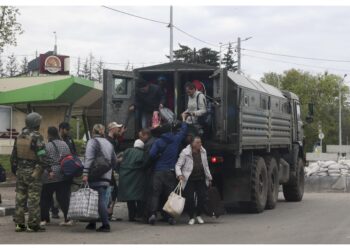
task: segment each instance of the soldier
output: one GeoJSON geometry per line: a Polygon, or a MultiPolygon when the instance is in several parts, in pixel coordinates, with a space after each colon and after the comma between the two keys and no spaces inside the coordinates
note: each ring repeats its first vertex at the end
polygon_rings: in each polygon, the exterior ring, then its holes
{"type": "Polygon", "coordinates": [[[45,162],[45,156],[46,154],[44,141],[42,136],[39,132],[40,125],[42,117],[37,113],[34,112],[27,115],[25,122],[26,126],[18,137],[15,143],[12,156],[12,159],[17,166],[16,174],[17,178],[16,187],[16,210],[15,214],[16,232],[23,232],[21,231],[33,232],[44,231],[45,229],[40,226],[40,197],[42,184],[41,181],[41,177],[43,172],[43,168],[49,166],[45,162]],[[25,208],[28,201],[28,209],[29,215],[27,225],[25,223],[25,208]]]}

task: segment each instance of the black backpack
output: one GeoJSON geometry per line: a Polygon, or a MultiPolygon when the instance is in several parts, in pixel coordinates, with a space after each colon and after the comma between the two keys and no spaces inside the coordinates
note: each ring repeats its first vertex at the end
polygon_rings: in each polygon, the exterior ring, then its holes
{"type": "Polygon", "coordinates": [[[207,112],[203,115],[198,117],[198,123],[205,129],[210,129],[212,126],[214,114],[213,102],[208,101],[207,97],[203,93],[199,93],[196,98],[197,108],[198,111],[199,109],[199,97],[200,95],[204,95],[205,99],[205,103],[206,109],[207,112]]]}
{"type": "Polygon", "coordinates": [[[100,142],[96,139],[94,139],[95,143],[97,143],[97,148],[94,161],[90,168],[89,175],[89,180],[91,181],[95,181],[102,180],[101,177],[106,173],[112,169],[110,162],[106,159],[101,150],[101,146],[100,142]]]}
{"type": "Polygon", "coordinates": [[[0,164],[0,184],[2,182],[6,182],[6,172],[3,166],[0,164]]]}

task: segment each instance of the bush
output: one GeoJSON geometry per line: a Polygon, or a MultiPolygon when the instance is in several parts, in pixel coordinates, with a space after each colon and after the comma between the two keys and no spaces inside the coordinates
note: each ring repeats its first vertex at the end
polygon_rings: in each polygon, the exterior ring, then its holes
{"type": "Polygon", "coordinates": [[[85,154],[86,144],[84,140],[74,140],[74,141],[78,155],[81,156],[83,156],[85,154]]]}
{"type": "Polygon", "coordinates": [[[0,161],[1,165],[5,168],[7,174],[11,173],[10,155],[0,155],[0,161]]]}

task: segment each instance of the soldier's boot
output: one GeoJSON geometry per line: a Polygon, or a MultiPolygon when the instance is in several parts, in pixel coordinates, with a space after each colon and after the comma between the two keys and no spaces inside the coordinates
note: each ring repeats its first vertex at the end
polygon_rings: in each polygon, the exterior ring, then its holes
{"type": "Polygon", "coordinates": [[[22,232],[26,231],[26,226],[23,224],[16,224],[15,232],[22,232]]]}
{"type": "Polygon", "coordinates": [[[26,229],[26,232],[43,232],[47,230],[43,227],[39,225],[34,226],[30,226],[28,225],[26,229]]]}

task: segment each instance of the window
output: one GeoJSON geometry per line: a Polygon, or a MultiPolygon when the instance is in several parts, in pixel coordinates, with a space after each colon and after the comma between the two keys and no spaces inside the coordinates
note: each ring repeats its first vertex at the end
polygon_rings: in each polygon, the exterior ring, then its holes
{"type": "Polygon", "coordinates": [[[124,96],[128,94],[128,79],[115,78],[114,81],[114,96],[124,96]]]}
{"type": "Polygon", "coordinates": [[[297,118],[299,120],[301,120],[301,112],[300,105],[298,104],[296,104],[296,108],[297,118]]]}
{"type": "Polygon", "coordinates": [[[288,114],[290,114],[290,103],[288,102],[286,102],[282,104],[282,112],[288,114]]]}
{"type": "Polygon", "coordinates": [[[248,96],[244,96],[244,106],[249,106],[249,97],[248,96]]]}
{"type": "Polygon", "coordinates": [[[265,110],[269,109],[268,108],[268,97],[266,96],[261,96],[261,108],[265,110]]]}

